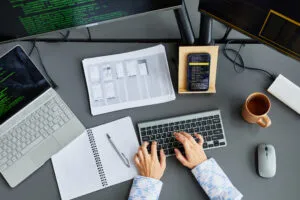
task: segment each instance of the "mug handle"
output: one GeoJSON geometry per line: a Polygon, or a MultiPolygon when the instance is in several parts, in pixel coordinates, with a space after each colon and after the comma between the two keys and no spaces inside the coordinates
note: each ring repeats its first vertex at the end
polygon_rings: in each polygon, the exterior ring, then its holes
{"type": "Polygon", "coordinates": [[[257,124],[264,128],[266,128],[270,126],[271,124],[271,119],[266,115],[258,119],[257,124]]]}

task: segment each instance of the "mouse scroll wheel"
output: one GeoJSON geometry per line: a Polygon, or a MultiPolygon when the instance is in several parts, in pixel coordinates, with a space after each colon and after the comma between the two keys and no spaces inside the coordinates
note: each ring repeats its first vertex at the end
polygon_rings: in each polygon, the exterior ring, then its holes
{"type": "Polygon", "coordinates": [[[265,147],[265,151],[268,151],[268,147],[265,147]]]}

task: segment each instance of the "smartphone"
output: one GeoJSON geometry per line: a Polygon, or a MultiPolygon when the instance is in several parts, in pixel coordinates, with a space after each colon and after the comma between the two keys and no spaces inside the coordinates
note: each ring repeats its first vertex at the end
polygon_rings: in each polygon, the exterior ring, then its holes
{"type": "Polygon", "coordinates": [[[188,90],[191,91],[206,91],[209,89],[209,85],[210,65],[210,61],[211,57],[210,54],[206,53],[193,53],[188,55],[188,62],[187,60],[188,70],[187,76],[188,90]]]}

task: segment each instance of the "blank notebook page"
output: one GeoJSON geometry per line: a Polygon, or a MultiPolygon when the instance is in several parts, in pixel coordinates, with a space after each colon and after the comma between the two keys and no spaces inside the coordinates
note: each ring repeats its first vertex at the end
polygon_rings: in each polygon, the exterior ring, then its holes
{"type": "Polygon", "coordinates": [[[85,132],[70,144],[58,153],[52,157],[52,161],[58,185],[62,200],[72,199],[79,196],[93,192],[102,188],[101,180],[100,182],[99,178],[97,168],[93,154],[91,148],[88,137],[88,136],[85,132]]]}
{"type": "Polygon", "coordinates": [[[135,131],[130,116],[122,119],[87,130],[74,141],[58,153],[52,157],[52,161],[62,200],[72,199],[101,189],[113,185],[114,185],[131,179],[138,174],[133,161],[133,158],[139,146],[135,131]],[[127,167],[122,161],[114,149],[106,136],[107,132],[111,137],[111,138],[117,147],[130,161],[130,168],[127,167]],[[101,170],[99,173],[99,163],[96,165],[95,154],[92,150],[90,139],[91,133],[92,133],[96,145],[100,160],[101,170]],[[103,183],[103,177],[105,177],[106,183],[103,183]],[[102,177],[101,180],[100,173],[102,177]]]}

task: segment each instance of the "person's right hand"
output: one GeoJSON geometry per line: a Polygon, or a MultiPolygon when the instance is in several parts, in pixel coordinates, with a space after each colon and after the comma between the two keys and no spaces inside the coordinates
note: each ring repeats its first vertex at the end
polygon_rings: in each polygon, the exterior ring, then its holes
{"type": "Polygon", "coordinates": [[[177,159],[185,166],[191,169],[192,169],[203,162],[207,160],[206,154],[203,150],[203,144],[204,140],[200,134],[195,134],[195,135],[199,140],[198,144],[190,134],[183,132],[179,132],[181,133],[174,133],[176,139],[181,143],[182,143],[185,151],[185,156],[182,155],[182,154],[178,149],[174,149],[176,156],[177,159]]]}
{"type": "Polygon", "coordinates": [[[153,141],[151,145],[151,152],[149,155],[147,148],[149,144],[148,142],[144,142],[142,145],[139,149],[134,159],[140,175],[143,176],[151,178],[158,179],[159,181],[163,175],[166,168],[166,156],[162,148],[160,151],[160,160],[158,159],[157,150],[157,142],[153,141]]]}

